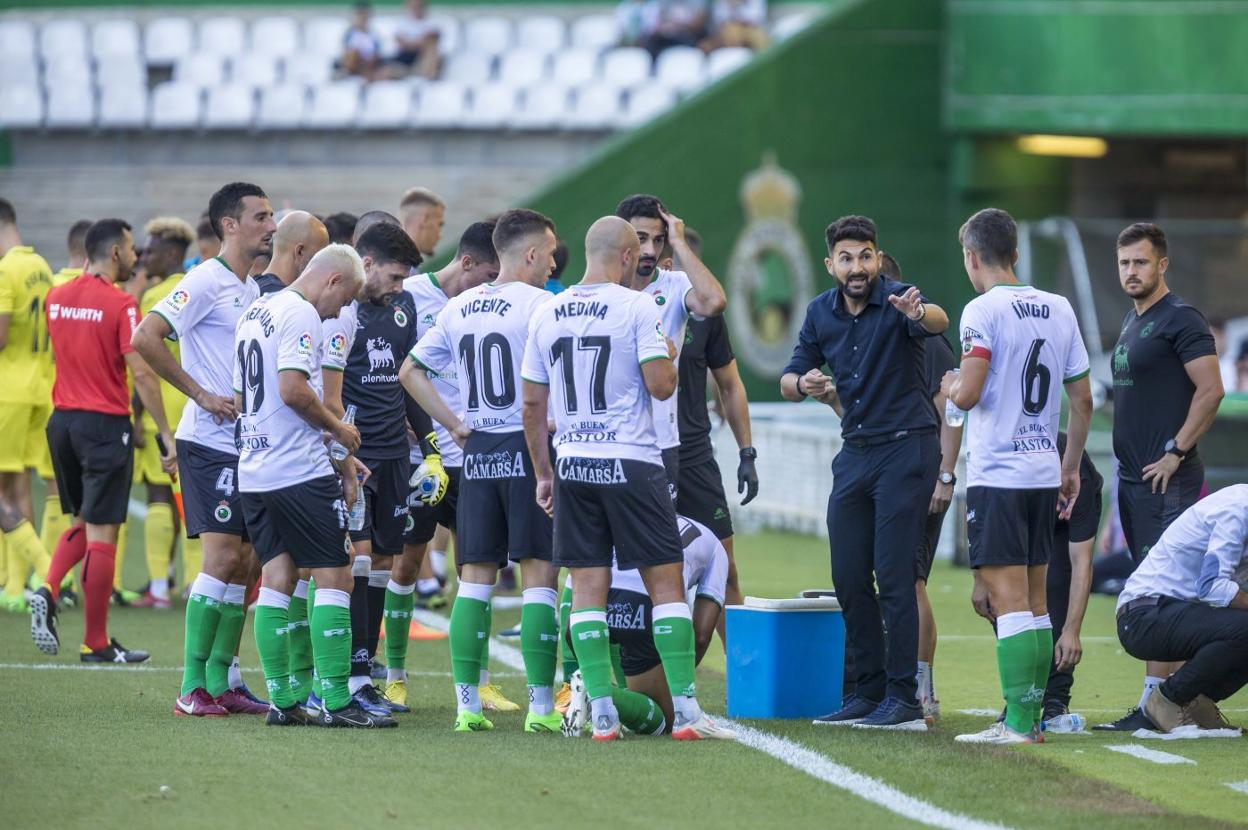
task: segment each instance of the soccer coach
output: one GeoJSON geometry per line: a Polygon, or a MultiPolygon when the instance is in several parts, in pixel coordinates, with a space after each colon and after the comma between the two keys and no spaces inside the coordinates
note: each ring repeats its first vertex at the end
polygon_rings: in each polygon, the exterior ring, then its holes
{"type": "Polygon", "coordinates": [[[926,729],[916,695],[918,616],[914,582],[914,560],[940,460],[938,417],[926,387],[923,338],[944,332],[949,322],[945,311],[924,301],[917,288],[880,276],[875,222],[863,216],[845,216],[831,224],[825,232],[829,255],[824,264],[838,284],[811,301],[793,355],[781,379],[781,393],[790,402],[810,396],[830,406],[840,397],[843,448],[832,463],[834,482],[827,514],[834,582],[846,622],[847,646],[855,659],[856,688],[839,709],[814,723],[919,731],[926,729]],[[888,645],[881,625],[881,604],[888,633],[888,645]],[[825,364],[833,370],[831,378],[820,371],[825,364]]]}

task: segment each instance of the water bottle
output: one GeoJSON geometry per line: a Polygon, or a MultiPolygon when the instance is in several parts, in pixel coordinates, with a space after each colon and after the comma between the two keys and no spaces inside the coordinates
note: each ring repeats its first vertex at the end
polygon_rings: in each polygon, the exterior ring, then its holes
{"type": "MultiPolygon", "coordinates": [[[[331,458],[337,461],[342,461],[346,459],[349,453],[345,446],[336,440],[332,440],[329,449],[329,453],[331,458]]],[[[354,424],[356,413],[356,405],[347,405],[342,422],[346,424],[354,424]]]]}
{"type": "Polygon", "coordinates": [[[1066,713],[1043,722],[1041,726],[1047,731],[1056,734],[1074,734],[1083,732],[1086,725],[1086,720],[1082,715],[1075,713],[1066,713]]]}
{"type": "MultiPolygon", "coordinates": [[[[966,416],[966,412],[957,407],[951,398],[947,398],[945,408],[945,420],[948,425],[955,428],[960,427],[964,424],[966,416]]],[[[953,369],[953,373],[958,373],[959,369],[953,369]]]]}
{"type": "Polygon", "coordinates": [[[364,528],[365,518],[365,500],[363,486],[363,475],[357,475],[357,497],[350,510],[349,517],[349,529],[353,531],[359,531],[364,528]]]}

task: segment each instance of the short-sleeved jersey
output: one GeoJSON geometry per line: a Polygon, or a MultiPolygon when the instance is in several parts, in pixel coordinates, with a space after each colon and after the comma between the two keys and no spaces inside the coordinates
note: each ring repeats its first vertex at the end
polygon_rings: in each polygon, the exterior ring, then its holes
{"type": "MultiPolygon", "coordinates": [[[[179,341],[181,367],[204,389],[215,395],[231,396],[235,331],[242,314],[259,295],[255,280],[239,280],[220,258],[215,257],[193,267],[171,293],[153,307],[152,312],[163,318],[172,329],[172,338],[179,341]]],[[[185,407],[176,432],[176,438],[232,454],[236,453],[233,422],[217,423],[212,415],[190,400],[185,407]]]]}
{"type": "MultiPolygon", "coordinates": [[[[673,340],[677,350],[677,363],[684,344],[686,325],[691,315],[686,303],[687,294],[692,290],[692,284],[685,272],[656,269],[654,278],[641,292],[652,298],[660,314],[664,332],[673,340]]],[[[655,429],[661,450],[680,445],[678,414],[678,393],[665,400],[652,400],[655,429]]]]}
{"type": "MultiPolygon", "coordinates": [[[[51,391],[56,377],[55,362],[55,353],[49,348],[49,359],[44,367],[45,384],[47,391],[45,402],[51,402],[51,391]]],[[[83,269],[79,268],[64,267],[52,276],[52,288],[63,285],[76,278],[83,273],[83,269]]]]}
{"type": "Polygon", "coordinates": [[[934,398],[940,390],[941,383],[945,374],[949,371],[957,367],[957,359],[953,349],[944,335],[937,335],[923,340],[924,352],[924,372],[928,396],[934,398]]]}
{"type": "MultiPolygon", "coordinates": [[[[184,276],[183,274],[174,274],[168,276],[158,284],[148,289],[143,295],[140,301],[140,310],[143,315],[150,313],[155,306],[169,295],[180,283],[184,276]]],[[[160,389],[166,417],[172,428],[176,426],[188,399],[176,387],[161,378],[160,389]]],[[[145,409],[141,420],[146,432],[155,433],[156,425],[150,413],[145,409]]],[[[170,343],[169,347],[175,358],[179,358],[179,347],[176,341],[170,343]]]]}
{"type": "MultiPolygon", "coordinates": [[[[450,300],[432,273],[415,274],[404,281],[404,289],[412,295],[416,311],[416,336],[418,340],[434,326],[437,316],[450,300]]],[[[464,413],[459,398],[457,365],[452,363],[443,371],[427,373],[446,406],[462,418],[464,413]]],[[[461,467],[463,462],[462,451],[442,425],[435,420],[433,426],[438,440],[444,467],[461,467]]],[[[410,459],[415,465],[423,457],[419,443],[412,443],[410,447],[410,459]]]]}
{"type": "Polygon", "coordinates": [[[963,360],[973,356],[989,360],[989,370],[980,399],[968,418],[968,485],[1013,489],[1046,488],[1060,486],[1060,464],[1057,441],[1063,385],[1087,374],[1090,364],[1073,309],[1066,298],[1025,285],[998,285],[971,301],[963,311],[960,328],[963,360]]]}
{"type": "Polygon", "coordinates": [[[701,463],[713,457],[714,451],[710,437],[711,426],[707,402],[707,371],[719,370],[735,360],[724,316],[720,315],[704,319],[692,318],[687,324],[680,356],[678,395],[680,399],[677,414],[680,442],[680,462],[682,466],[701,463]]]}
{"type": "Polygon", "coordinates": [[[133,297],[98,275],[85,274],[50,291],[47,295],[48,331],[53,349],[59,357],[57,373],[52,392],[55,409],[96,412],[127,417],[130,413],[130,397],[124,356],[133,351],[131,341],[139,320],[138,305],[133,297]]]}
{"type": "Polygon", "coordinates": [[[288,290],[264,296],[246,309],[237,326],[232,374],[233,392],[241,397],[240,416],[237,425],[238,481],[241,492],[268,492],[334,473],[320,431],[283,402],[280,392],[280,373],[291,370],[303,373],[318,396],[324,394],[321,371],[322,325],[316,309],[296,291],[288,290]]]}
{"type": "Polygon", "coordinates": [[[522,374],[526,381],[550,385],[551,411],[556,422],[555,448],[558,457],[617,458],[660,464],[661,456],[653,421],[651,402],[640,364],[669,356],[658,308],[648,296],[611,283],[587,285],[577,284],[548,301],[532,318],[522,374]]]}
{"type": "Polygon", "coordinates": [[[452,363],[457,363],[459,396],[464,408],[463,421],[471,430],[495,433],[514,432],[523,430],[520,373],[531,318],[535,310],[553,296],[539,288],[519,281],[481,285],[454,297],[439,314],[433,328],[421,336],[411,355],[419,366],[439,373],[452,363]]]}
{"type": "Polygon", "coordinates": [[[0,260],[0,315],[9,315],[8,341],[0,352],[0,403],[46,404],[49,390],[48,383],[51,361],[46,314],[46,297],[52,286],[52,274],[47,262],[29,246],[12,247],[0,260]]]}
{"type": "Polygon", "coordinates": [[[398,372],[403,360],[416,343],[415,309],[411,295],[405,291],[397,295],[389,305],[353,302],[349,318],[345,310],[337,326],[333,320],[324,323],[327,359],[337,349],[335,338],[343,336],[342,326],[349,325],[354,329],[343,376],[343,403],[356,405],[355,423],[361,434],[360,457],[381,460],[402,458],[408,455],[409,447],[406,425],[405,391],[399,383],[398,372]]]}
{"type": "MultiPolygon", "coordinates": [[[[1134,482],[1142,481],[1143,467],[1156,461],[1163,455],[1166,442],[1175,438],[1186,419],[1196,388],[1187,374],[1185,364],[1200,357],[1216,354],[1213,337],[1206,321],[1199,311],[1173,294],[1167,294],[1140,315],[1133,309],[1127,312],[1111,361],[1114,406],[1113,445],[1121,479],[1134,482]]],[[[1194,463],[1196,449],[1193,445],[1183,464],[1194,463]]]]}

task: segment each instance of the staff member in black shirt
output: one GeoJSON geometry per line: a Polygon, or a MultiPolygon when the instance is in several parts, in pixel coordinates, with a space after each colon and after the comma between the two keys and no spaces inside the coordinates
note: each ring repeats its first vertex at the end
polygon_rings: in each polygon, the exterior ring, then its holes
{"type": "Polygon", "coordinates": [[[848,648],[855,664],[856,688],[839,709],[814,723],[923,731],[926,727],[916,696],[918,617],[914,586],[915,555],[935,483],[939,458],[938,417],[925,383],[923,338],[945,331],[949,318],[940,307],[924,302],[917,288],[879,276],[876,225],[867,217],[845,216],[830,225],[825,234],[829,255],[824,264],[839,284],[811,301],[792,357],[780,382],[784,398],[798,402],[808,395],[828,404],[840,396],[843,448],[833,462],[834,485],[827,514],[834,581],[846,624],[848,648]],[[830,378],[820,370],[825,363],[833,370],[830,378]],[[887,648],[882,622],[888,629],[887,648]]]}
{"type": "MultiPolygon", "coordinates": [[[[1127,545],[1136,564],[1143,560],[1169,524],[1198,500],[1204,481],[1204,468],[1195,444],[1212,424],[1224,392],[1212,333],[1202,314],[1169,291],[1164,277],[1169,264],[1165,234],[1156,224],[1134,223],[1121,232],[1116,243],[1120,284],[1135,306],[1127,314],[1112,359],[1114,413],[1113,448],[1119,463],[1118,509],[1127,545]]],[[[1149,661],[1139,705],[1117,721],[1093,727],[1102,730],[1125,731],[1152,727],[1143,711],[1149,693],[1172,673],[1178,665],[1149,661]]]]}

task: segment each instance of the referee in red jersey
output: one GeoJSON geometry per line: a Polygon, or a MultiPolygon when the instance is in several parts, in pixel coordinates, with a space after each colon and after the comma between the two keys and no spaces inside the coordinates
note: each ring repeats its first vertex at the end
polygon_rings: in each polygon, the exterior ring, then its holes
{"type": "Polygon", "coordinates": [[[84,598],[85,633],[79,659],[88,663],[139,663],[148,659],[148,653],[124,648],[107,634],[107,616],[113,581],[118,531],[127,514],[133,467],[130,396],[125,378],[129,367],[138,395],[158,426],[162,468],[171,473],[175,471],[174,447],[156,377],[130,344],[140,318],[135,298],[117,286],[131,277],[136,258],[130,225],[119,219],[103,219],[92,224],[84,240],[89,261],[84,274],[50,291],[46,303],[49,334],[58,371],[52,393],[54,410],[46,429],[63,511],[75,515],[75,524],[58,541],[45,584],[31,597],[32,637],[42,652],[55,655],[60,649],[55,620],[59,588],[67,572],[85,558],[81,575],[84,598]]]}

